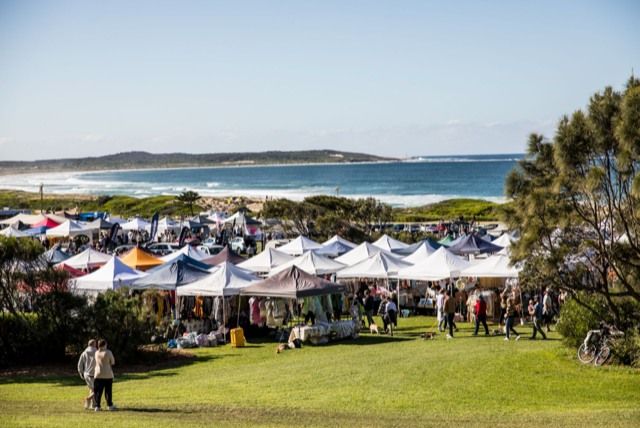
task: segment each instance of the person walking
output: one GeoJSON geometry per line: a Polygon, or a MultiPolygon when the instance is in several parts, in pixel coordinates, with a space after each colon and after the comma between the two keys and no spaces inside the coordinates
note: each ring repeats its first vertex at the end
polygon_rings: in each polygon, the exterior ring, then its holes
{"type": "Polygon", "coordinates": [[[444,311],[446,318],[449,331],[447,335],[447,339],[453,339],[454,324],[455,310],[456,305],[455,298],[452,297],[449,291],[445,292],[444,305],[444,311]]]}
{"type": "Polygon", "coordinates": [[[534,296],[534,305],[532,317],[533,319],[533,330],[532,335],[530,338],[531,340],[535,340],[538,332],[541,334],[543,340],[547,340],[547,337],[543,330],[542,326],[543,320],[543,306],[540,302],[538,296],[534,296]]]}
{"type": "Polygon", "coordinates": [[[367,289],[364,293],[364,309],[366,316],[368,324],[368,327],[375,323],[373,319],[374,305],[374,299],[372,295],[370,293],[367,289]]]}
{"type": "Polygon", "coordinates": [[[81,354],[77,365],[77,369],[80,376],[86,384],[89,390],[89,395],[84,399],[84,408],[88,410],[94,407],[94,379],[95,363],[96,343],[95,339],[89,340],[87,348],[81,354]]]}
{"type": "Polygon", "coordinates": [[[553,306],[551,297],[549,289],[547,288],[544,293],[543,300],[543,314],[544,322],[546,325],[547,332],[551,332],[550,327],[553,319],[553,306]]]}
{"type": "Polygon", "coordinates": [[[475,325],[474,336],[477,336],[478,334],[480,324],[482,324],[485,330],[485,335],[489,335],[489,331],[486,320],[486,315],[487,305],[482,295],[479,295],[474,307],[475,321],[475,325]]]}
{"type": "Polygon", "coordinates": [[[445,297],[444,293],[444,289],[440,289],[436,298],[436,312],[438,324],[438,328],[439,332],[443,332],[445,329],[445,324],[444,301],[445,297]]]}
{"type": "Polygon", "coordinates": [[[519,340],[520,336],[518,332],[513,328],[515,317],[515,300],[513,297],[509,297],[507,300],[505,315],[506,319],[505,332],[506,334],[505,341],[510,341],[510,332],[514,332],[512,333],[516,335],[515,341],[519,340]]]}
{"type": "Polygon", "coordinates": [[[383,317],[384,328],[385,332],[388,332],[388,327],[394,328],[393,327],[397,326],[397,308],[392,295],[392,297],[388,298],[385,307],[385,313],[383,317]]]}
{"type": "Polygon", "coordinates": [[[109,410],[116,410],[112,398],[112,385],[114,377],[112,367],[115,363],[115,359],[111,351],[107,349],[107,344],[106,340],[102,339],[97,343],[99,348],[95,355],[95,372],[94,376],[95,398],[95,411],[101,411],[101,400],[103,392],[104,392],[107,405],[109,410]]]}

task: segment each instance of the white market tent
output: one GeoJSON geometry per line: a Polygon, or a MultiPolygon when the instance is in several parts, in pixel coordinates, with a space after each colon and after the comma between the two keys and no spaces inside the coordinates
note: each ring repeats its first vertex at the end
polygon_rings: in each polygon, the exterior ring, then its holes
{"type": "Polygon", "coordinates": [[[369,278],[388,279],[396,276],[400,270],[411,267],[410,264],[399,259],[381,252],[378,252],[370,257],[340,271],[336,274],[337,278],[369,278]]]}
{"type": "Polygon", "coordinates": [[[402,259],[404,261],[414,265],[420,263],[424,262],[427,258],[437,250],[432,247],[428,245],[426,241],[423,241],[417,248],[414,252],[407,256],[402,259]]]}
{"type": "Polygon", "coordinates": [[[314,251],[308,251],[303,255],[298,257],[275,268],[270,271],[269,276],[272,276],[295,265],[300,269],[305,272],[312,275],[323,275],[336,273],[347,266],[345,265],[322,255],[318,254],[314,251]]]}
{"type": "Polygon", "coordinates": [[[135,218],[130,221],[121,225],[122,229],[126,231],[143,231],[150,227],[150,223],[140,218],[135,218]]]}
{"type": "Polygon", "coordinates": [[[399,271],[396,277],[400,279],[418,280],[425,281],[434,281],[452,278],[460,276],[462,271],[469,267],[470,263],[455,255],[442,246],[426,259],[422,262],[399,271]]]}
{"type": "Polygon", "coordinates": [[[82,235],[87,236],[91,241],[93,233],[91,229],[88,229],[73,221],[68,220],[63,223],[46,231],[46,236],[54,238],[70,238],[82,235]]]}
{"type": "Polygon", "coordinates": [[[255,256],[237,265],[238,267],[257,273],[268,273],[274,268],[290,261],[294,259],[294,257],[288,254],[284,253],[272,248],[268,248],[255,256]]]}
{"type": "Polygon", "coordinates": [[[0,231],[0,236],[18,238],[32,237],[28,234],[18,230],[11,226],[8,226],[8,227],[0,231]]]}
{"type": "Polygon", "coordinates": [[[20,213],[8,219],[0,220],[0,224],[12,225],[20,222],[27,225],[33,225],[39,223],[48,218],[56,223],[60,224],[66,221],[67,219],[66,217],[60,216],[53,214],[24,214],[20,213]]]}
{"type": "Polygon", "coordinates": [[[133,269],[125,264],[116,257],[113,257],[109,262],[94,272],[78,278],[74,280],[72,288],[76,290],[97,292],[109,290],[114,290],[129,285],[138,279],[146,275],[145,273],[133,269]]]}
{"type": "Polygon", "coordinates": [[[382,235],[377,241],[373,242],[373,245],[378,247],[386,251],[392,252],[396,250],[404,249],[410,245],[390,237],[386,234],[382,235]]]}
{"type": "Polygon", "coordinates": [[[278,247],[278,251],[283,252],[290,255],[297,256],[304,254],[307,251],[321,249],[323,245],[301,235],[296,238],[288,243],[280,247],[278,247]]]}
{"type": "Polygon", "coordinates": [[[520,267],[510,266],[510,257],[506,255],[493,255],[478,263],[465,269],[461,272],[461,276],[477,277],[484,278],[517,278],[519,273],[523,269],[520,267]]]}
{"type": "MultiPolygon", "coordinates": [[[[157,228],[157,234],[162,234],[168,230],[172,230],[177,233],[181,230],[180,224],[165,216],[158,221],[157,228]]],[[[150,222],[146,229],[146,230],[150,232],[151,228],[150,222]]]]}
{"type": "Polygon", "coordinates": [[[506,248],[510,246],[513,242],[513,240],[510,235],[509,233],[504,233],[499,237],[492,241],[493,244],[506,248]]]}
{"type": "Polygon", "coordinates": [[[65,260],[61,263],[76,269],[90,269],[101,266],[110,261],[113,257],[113,256],[97,251],[91,248],[88,248],[80,253],[76,254],[76,255],[65,260]]]}
{"type": "Polygon", "coordinates": [[[255,275],[230,263],[224,262],[212,270],[212,273],[208,276],[190,284],[177,287],[176,292],[178,296],[237,296],[243,288],[259,280],[255,275]]]}
{"type": "Polygon", "coordinates": [[[204,252],[193,246],[189,245],[186,245],[179,250],[159,258],[165,262],[170,262],[184,254],[185,255],[194,259],[201,262],[209,264],[214,257],[204,252]]]}
{"type": "Polygon", "coordinates": [[[363,242],[352,250],[341,256],[335,259],[336,261],[344,264],[348,266],[354,265],[370,257],[375,254],[382,252],[388,255],[393,255],[391,253],[371,244],[372,243],[367,242],[363,242]]]}
{"type": "Polygon", "coordinates": [[[333,237],[327,240],[321,244],[323,247],[328,246],[332,244],[337,242],[343,245],[352,249],[358,246],[354,243],[345,239],[338,235],[334,235],[333,237]]]}

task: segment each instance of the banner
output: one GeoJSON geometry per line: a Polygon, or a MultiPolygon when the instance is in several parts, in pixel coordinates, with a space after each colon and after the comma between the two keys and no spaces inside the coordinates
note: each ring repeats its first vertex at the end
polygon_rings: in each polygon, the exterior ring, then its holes
{"type": "Polygon", "coordinates": [[[179,236],[178,245],[180,248],[184,246],[185,241],[190,230],[189,227],[185,226],[184,226],[181,231],[180,235],[179,236]]]}
{"type": "Polygon", "coordinates": [[[149,242],[153,242],[158,229],[158,227],[159,215],[157,211],[153,216],[151,222],[150,232],[149,237],[149,242]]]}
{"type": "Polygon", "coordinates": [[[114,223],[111,228],[106,245],[108,248],[111,244],[116,242],[115,240],[118,232],[120,229],[120,224],[118,223],[114,223]]]}

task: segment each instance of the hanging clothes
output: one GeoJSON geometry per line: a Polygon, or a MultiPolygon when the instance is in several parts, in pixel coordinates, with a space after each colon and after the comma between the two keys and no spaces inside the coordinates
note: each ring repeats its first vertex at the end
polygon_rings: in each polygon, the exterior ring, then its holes
{"type": "Polygon", "coordinates": [[[203,306],[204,298],[201,296],[197,296],[195,299],[195,303],[193,311],[194,316],[199,319],[205,318],[204,317],[203,306]]]}
{"type": "Polygon", "coordinates": [[[250,323],[257,326],[261,324],[261,317],[260,304],[259,299],[255,297],[251,297],[249,300],[250,312],[250,323]]]}

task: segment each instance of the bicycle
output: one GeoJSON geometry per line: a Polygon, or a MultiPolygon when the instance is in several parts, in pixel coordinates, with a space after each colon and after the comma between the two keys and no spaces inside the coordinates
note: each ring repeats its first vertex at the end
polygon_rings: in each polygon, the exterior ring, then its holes
{"type": "Polygon", "coordinates": [[[601,328],[597,330],[589,330],[585,339],[579,348],[577,354],[578,358],[582,363],[587,364],[593,362],[595,366],[600,366],[606,363],[609,359],[611,355],[611,349],[610,345],[613,339],[623,335],[623,333],[612,327],[610,327],[604,324],[601,324],[601,328]]]}

